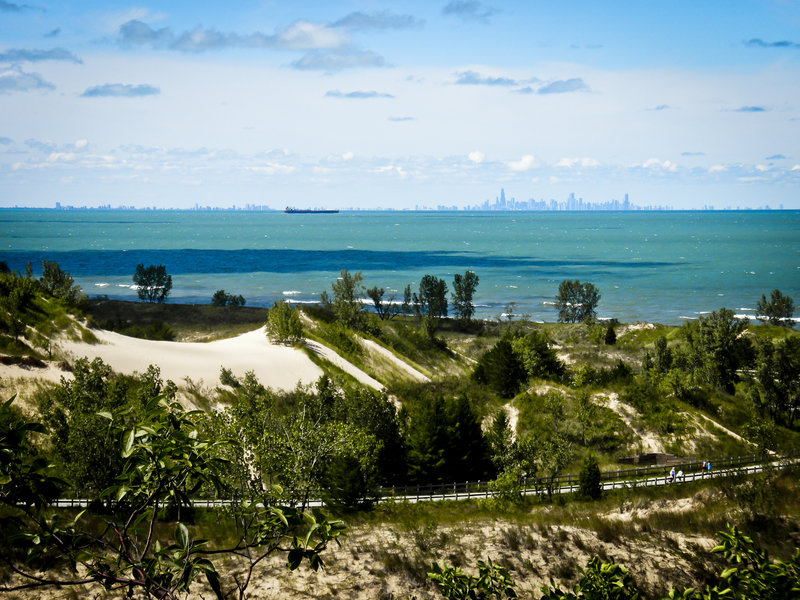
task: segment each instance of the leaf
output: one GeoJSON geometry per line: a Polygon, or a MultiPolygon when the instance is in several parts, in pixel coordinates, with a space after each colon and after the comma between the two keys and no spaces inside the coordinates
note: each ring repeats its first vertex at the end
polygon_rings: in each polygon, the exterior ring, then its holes
{"type": "Polygon", "coordinates": [[[106,411],[99,411],[95,413],[95,414],[106,419],[110,421],[113,421],[113,416],[110,412],[106,411]]]}
{"type": "Polygon", "coordinates": [[[125,433],[123,440],[123,449],[122,454],[123,458],[128,458],[132,453],[132,449],[135,437],[135,430],[130,430],[125,433]]]}
{"type": "Polygon", "coordinates": [[[182,523],[177,523],[175,535],[176,539],[183,548],[187,548],[189,545],[189,535],[188,528],[182,523]]]}
{"type": "Polygon", "coordinates": [[[299,548],[292,548],[289,552],[287,556],[287,562],[290,570],[296,570],[300,565],[302,561],[303,555],[303,551],[299,548]]]}

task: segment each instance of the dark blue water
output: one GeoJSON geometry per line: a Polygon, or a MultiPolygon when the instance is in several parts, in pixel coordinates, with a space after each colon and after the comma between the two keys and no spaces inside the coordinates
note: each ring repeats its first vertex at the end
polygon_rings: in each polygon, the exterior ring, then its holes
{"type": "Polygon", "coordinates": [[[555,320],[551,302],[561,279],[591,280],[602,292],[598,315],[627,321],[650,320],[676,324],[723,306],[750,315],[759,296],[777,287],[800,302],[800,211],[604,213],[468,213],[348,212],[324,215],[269,213],[172,211],[167,212],[4,210],[0,212],[0,260],[21,271],[29,259],[38,273],[42,259],[54,260],[71,273],[88,294],[134,299],[131,276],[138,264],[164,264],[174,280],[171,301],[207,303],[216,289],[244,295],[250,305],[269,305],[278,298],[311,303],[334,280],[341,268],[363,272],[366,287],[379,286],[400,297],[406,283],[416,288],[422,275],[430,273],[451,282],[453,274],[473,270],[481,277],[476,297],[480,317],[495,318],[512,301],[517,314],[525,313],[535,320],[555,320]]]}

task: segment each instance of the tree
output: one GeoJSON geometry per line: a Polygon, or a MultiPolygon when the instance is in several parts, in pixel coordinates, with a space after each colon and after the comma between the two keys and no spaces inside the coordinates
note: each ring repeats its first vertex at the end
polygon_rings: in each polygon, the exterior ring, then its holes
{"type": "Polygon", "coordinates": [[[76,304],[81,296],[81,288],[75,284],[73,279],[69,272],[63,271],[55,261],[42,260],[43,273],[39,281],[43,289],[53,296],[61,299],[70,304],[76,304]]]}
{"type": "Polygon", "coordinates": [[[741,336],[747,325],[746,319],[738,319],[731,310],[721,308],[707,316],[701,317],[696,325],[687,322],[685,331],[695,362],[699,366],[703,379],[710,385],[729,394],[734,394],[734,385],[738,379],[738,370],[750,362],[752,350],[749,340],[741,336]]]}
{"type": "Polygon", "coordinates": [[[566,323],[582,322],[586,320],[593,320],[596,316],[596,308],[601,296],[598,289],[592,284],[588,282],[582,283],[577,280],[564,280],[559,284],[558,293],[555,299],[555,306],[558,311],[558,321],[566,323]]]}
{"type": "Polygon", "coordinates": [[[586,455],[579,473],[579,495],[584,498],[595,500],[601,497],[602,491],[601,474],[597,459],[591,452],[586,455]]]}
{"type": "Polygon", "coordinates": [[[62,378],[60,384],[51,391],[40,395],[39,410],[44,424],[48,426],[54,459],[62,475],[76,490],[97,495],[113,483],[121,468],[121,459],[116,449],[117,440],[107,434],[106,421],[97,413],[104,411],[127,409],[126,418],[134,418],[148,399],[161,395],[170,401],[174,399],[177,387],[170,381],[162,382],[159,368],[152,365],[142,374],[134,376],[117,375],[99,357],[90,362],[85,357],[74,362],[71,380],[62,378]]]}
{"type": "Polygon", "coordinates": [[[266,327],[267,336],[274,343],[279,343],[289,345],[293,345],[299,343],[303,338],[303,327],[297,310],[292,308],[291,304],[282,299],[273,303],[273,307],[269,309],[266,327]]]}
{"type": "Polygon", "coordinates": [[[137,288],[137,293],[140,300],[145,300],[151,303],[164,303],[172,288],[172,277],[166,273],[165,265],[150,265],[146,267],[141,263],[137,265],[136,270],[132,278],[137,288]]]}
{"type": "Polygon", "coordinates": [[[754,377],[756,395],[762,408],[769,413],[775,421],[790,427],[794,424],[800,405],[800,338],[793,336],[774,344],[768,340],[758,342],[754,377]]]}
{"type": "Polygon", "coordinates": [[[566,374],[566,368],[563,362],[558,358],[550,340],[545,332],[534,330],[524,336],[515,336],[511,341],[512,348],[524,366],[528,378],[543,378],[562,379],[566,374]]]}
{"type": "Polygon", "coordinates": [[[431,275],[424,275],[420,281],[419,290],[419,294],[414,294],[413,301],[417,312],[423,316],[424,322],[427,332],[431,335],[436,331],[440,319],[447,316],[448,305],[447,304],[447,286],[444,280],[431,275]]]}
{"type": "Polygon", "coordinates": [[[364,322],[363,305],[361,301],[363,287],[361,283],[363,277],[360,271],[353,274],[348,273],[347,269],[342,269],[339,278],[331,284],[333,295],[332,306],[337,319],[343,326],[355,329],[362,329],[364,322]]]}
{"type": "Polygon", "coordinates": [[[171,506],[176,513],[192,508],[192,497],[203,485],[219,491],[220,449],[237,441],[208,437],[197,425],[198,413],[187,413],[178,405],[157,397],[148,400],[137,419],[130,423],[123,411],[102,411],[99,416],[105,420],[107,434],[118,442],[113,445],[123,464],[120,474],[100,498],[106,507],[101,514],[94,511],[101,504],[95,503],[72,519],[52,510],[51,501],[66,491],[64,484],[50,473],[47,463],[28,441],[30,433],[43,433],[41,425],[17,421],[10,410],[10,401],[0,407],[0,502],[3,506],[3,532],[12,535],[15,543],[0,545],[0,558],[12,571],[15,578],[0,585],[0,592],[29,590],[51,586],[92,585],[111,590],[126,590],[131,598],[138,591],[150,598],[178,600],[198,577],[205,577],[216,600],[235,596],[243,600],[256,566],[275,552],[286,552],[289,569],[296,569],[305,559],[314,571],[323,566],[321,554],[343,529],[341,522],[327,520],[321,513],[249,503],[231,505],[231,532],[236,532],[229,547],[194,538],[184,523],[177,521],[172,540],[160,523],[163,507],[171,506]],[[218,556],[242,561],[231,582],[224,581],[213,562],[218,556]]]}
{"type": "Polygon", "coordinates": [[[576,393],[574,409],[575,418],[581,427],[581,439],[584,446],[586,445],[586,428],[593,423],[597,411],[596,406],[592,403],[590,393],[586,390],[581,390],[576,393]]]}
{"type": "Polygon", "coordinates": [[[468,321],[472,318],[475,309],[472,300],[480,278],[472,271],[467,270],[464,275],[456,274],[454,276],[453,285],[454,291],[452,296],[454,312],[460,320],[468,321]]]}
{"type": "Polygon", "coordinates": [[[472,374],[473,380],[487,385],[500,396],[506,398],[512,397],[518,393],[521,387],[527,380],[527,375],[524,364],[520,359],[517,353],[513,350],[512,343],[505,339],[501,339],[492,348],[481,355],[472,374]]]}
{"type": "Polygon", "coordinates": [[[244,306],[246,302],[245,298],[241,295],[235,295],[226,293],[225,290],[218,290],[213,294],[211,302],[213,306],[244,306]]]}
{"type": "Polygon", "coordinates": [[[367,289],[366,292],[367,296],[372,300],[375,310],[381,320],[388,320],[393,318],[397,315],[398,311],[397,307],[394,302],[394,296],[390,297],[385,303],[383,299],[385,292],[384,288],[378,288],[377,286],[367,289]]]}
{"type": "Polygon", "coordinates": [[[794,323],[792,319],[794,311],[794,305],[792,297],[784,296],[778,289],[774,289],[771,293],[769,301],[763,293],[761,299],[757,301],[756,308],[757,318],[762,321],[767,321],[771,324],[792,327],[794,323]]]}

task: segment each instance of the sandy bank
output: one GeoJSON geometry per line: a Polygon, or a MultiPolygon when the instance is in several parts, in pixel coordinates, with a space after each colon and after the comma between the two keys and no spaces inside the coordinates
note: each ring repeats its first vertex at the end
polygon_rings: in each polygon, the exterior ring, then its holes
{"type": "Polygon", "coordinates": [[[232,338],[206,343],[152,341],[129,337],[116,333],[100,330],[93,331],[101,343],[95,344],[67,341],[61,343],[61,348],[74,359],[83,357],[100,358],[120,373],[144,372],[150,364],[157,365],[161,371],[162,378],[172,380],[179,384],[187,377],[197,384],[202,383],[207,386],[219,385],[219,375],[222,367],[229,368],[235,376],[241,377],[248,371],[253,371],[263,385],[276,389],[291,390],[299,383],[306,385],[315,382],[324,372],[301,350],[271,343],[266,336],[265,329],[261,328],[232,338]]]}

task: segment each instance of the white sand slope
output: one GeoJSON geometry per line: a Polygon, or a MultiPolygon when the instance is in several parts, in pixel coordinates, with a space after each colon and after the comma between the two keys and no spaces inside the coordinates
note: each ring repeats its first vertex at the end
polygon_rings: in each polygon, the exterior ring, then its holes
{"type": "Polygon", "coordinates": [[[143,340],[101,330],[93,331],[101,343],[91,344],[67,341],[60,344],[62,349],[75,357],[100,358],[115,370],[123,373],[144,372],[151,363],[160,367],[162,378],[172,380],[179,384],[188,376],[195,384],[214,386],[218,384],[221,367],[229,368],[235,376],[241,377],[248,371],[253,371],[262,384],[273,389],[291,390],[299,383],[304,384],[314,383],[324,372],[303,352],[297,349],[271,343],[262,328],[232,338],[206,343],[170,342],[143,340]]]}

